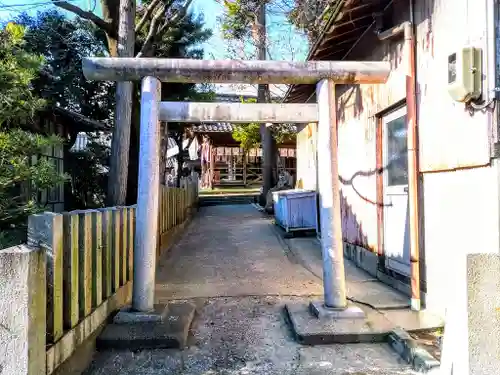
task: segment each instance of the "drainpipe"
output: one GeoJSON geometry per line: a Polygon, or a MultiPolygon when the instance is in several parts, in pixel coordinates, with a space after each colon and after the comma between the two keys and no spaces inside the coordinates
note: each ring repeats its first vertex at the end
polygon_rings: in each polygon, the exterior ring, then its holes
{"type": "Polygon", "coordinates": [[[408,134],[408,177],[409,189],[408,193],[409,203],[410,237],[411,288],[411,309],[417,311],[421,310],[419,257],[420,251],[420,239],[419,204],[419,180],[418,137],[417,101],[416,84],[416,50],[414,20],[414,0],[410,0],[410,21],[378,34],[379,40],[386,40],[403,33],[405,42],[405,48],[407,52],[408,62],[406,81],[407,118],[408,134]]]}

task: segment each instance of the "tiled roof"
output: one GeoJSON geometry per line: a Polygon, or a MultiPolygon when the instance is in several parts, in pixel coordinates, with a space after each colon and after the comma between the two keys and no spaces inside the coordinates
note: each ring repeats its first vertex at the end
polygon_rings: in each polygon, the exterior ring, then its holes
{"type": "Polygon", "coordinates": [[[234,128],[232,124],[230,123],[215,123],[211,124],[202,124],[195,126],[193,126],[193,131],[196,132],[206,133],[211,132],[232,132],[234,128]]]}
{"type": "MultiPolygon", "coordinates": [[[[199,133],[210,133],[217,132],[232,133],[234,129],[233,124],[229,123],[213,123],[211,124],[204,124],[193,126],[193,131],[199,133]]],[[[286,127],[288,131],[297,132],[297,127],[291,124],[287,124],[286,127]]],[[[281,126],[285,126],[283,123],[281,126]]]]}

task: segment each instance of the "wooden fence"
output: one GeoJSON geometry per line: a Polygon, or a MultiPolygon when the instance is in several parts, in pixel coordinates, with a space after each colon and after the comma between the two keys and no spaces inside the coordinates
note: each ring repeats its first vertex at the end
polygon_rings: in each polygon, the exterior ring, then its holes
{"type": "Polygon", "coordinates": [[[188,180],[184,180],[181,184],[185,184],[180,188],[174,188],[162,186],[160,192],[159,228],[160,235],[167,232],[174,227],[184,222],[188,216],[190,209],[195,205],[197,198],[197,185],[188,180]]]}
{"type": "Polygon", "coordinates": [[[180,225],[186,222],[186,220],[191,214],[192,209],[196,206],[198,197],[198,176],[194,175],[181,180],[181,188],[174,188],[165,186],[161,186],[160,193],[159,221],[158,252],[169,245],[169,241],[173,236],[172,231],[180,225]]]}
{"type": "MultiPolygon", "coordinates": [[[[28,246],[41,248],[46,253],[46,312],[47,375],[49,374],[73,352],[65,345],[88,337],[107,317],[112,309],[129,302],[133,272],[134,237],[136,222],[136,206],[65,212],[60,214],[49,212],[30,216],[28,222],[28,246]],[[101,321],[97,326],[96,314],[101,321]],[[116,294],[124,295],[116,300],[116,294]],[[57,344],[62,347],[53,349],[57,344]],[[114,303],[106,303],[113,299],[114,303]]],[[[158,237],[165,237],[174,228],[185,222],[197,200],[197,175],[182,181],[182,188],[160,187],[160,201],[158,237]]]]}
{"type": "Polygon", "coordinates": [[[47,345],[53,344],[61,339],[65,331],[72,329],[88,316],[105,300],[115,293],[132,279],[136,206],[65,212],[61,214],[47,213],[32,215],[29,219],[29,243],[41,246],[47,254],[47,345]]]}

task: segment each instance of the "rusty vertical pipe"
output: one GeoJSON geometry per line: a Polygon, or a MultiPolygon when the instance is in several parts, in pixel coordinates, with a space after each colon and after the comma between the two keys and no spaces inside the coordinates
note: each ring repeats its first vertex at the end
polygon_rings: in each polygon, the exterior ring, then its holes
{"type": "Polygon", "coordinates": [[[408,59],[408,63],[406,79],[406,87],[408,146],[408,181],[409,187],[408,191],[409,207],[410,233],[410,258],[411,280],[411,308],[417,311],[421,309],[420,276],[420,235],[419,184],[419,162],[418,139],[417,99],[416,86],[416,49],[414,25],[414,0],[410,0],[410,21],[378,34],[379,40],[385,40],[404,33],[404,41],[408,59]]]}
{"type": "Polygon", "coordinates": [[[408,70],[406,87],[408,136],[408,168],[409,190],[410,242],[411,286],[411,309],[418,311],[421,309],[420,277],[420,224],[419,189],[419,160],[418,137],[417,103],[416,82],[416,51],[414,17],[414,5],[412,0],[410,3],[410,10],[411,18],[410,23],[405,25],[405,42],[408,53],[408,70]]]}

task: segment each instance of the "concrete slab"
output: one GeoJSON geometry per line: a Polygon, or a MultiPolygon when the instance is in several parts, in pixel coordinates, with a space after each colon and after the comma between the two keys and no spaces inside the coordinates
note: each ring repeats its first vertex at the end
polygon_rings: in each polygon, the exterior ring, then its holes
{"type": "Polygon", "coordinates": [[[403,370],[404,363],[398,356],[387,344],[372,344],[331,345],[327,346],[303,347],[300,351],[299,364],[297,370],[294,374],[299,375],[378,375],[413,374],[410,370],[403,370]]]}
{"type": "Polygon", "coordinates": [[[366,319],[329,319],[327,318],[319,319],[312,314],[308,306],[304,304],[286,304],[285,311],[289,320],[293,334],[298,342],[305,345],[315,345],[341,343],[341,344],[356,343],[385,342],[390,331],[394,328],[393,324],[389,321],[380,313],[365,310],[366,315],[366,319]]]}
{"type": "MultiPolygon", "coordinates": [[[[351,301],[370,305],[379,310],[410,309],[410,298],[390,287],[378,281],[365,281],[367,282],[357,283],[347,282],[346,288],[347,294],[351,301]]],[[[346,268],[348,273],[350,268],[349,264],[346,268]]],[[[346,261],[347,264],[351,262],[346,261]]]]}
{"type": "Polygon", "coordinates": [[[195,314],[195,306],[190,303],[173,303],[168,305],[168,312],[166,316],[163,320],[155,321],[143,321],[135,323],[128,322],[119,324],[113,323],[105,327],[103,331],[97,340],[97,349],[123,349],[130,350],[153,349],[174,348],[181,349],[186,346],[189,330],[195,314]]]}
{"type": "Polygon", "coordinates": [[[444,321],[436,315],[426,311],[421,311],[419,312],[406,309],[407,310],[389,310],[383,312],[384,317],[388,320],[395,326],[401,327],[403,329],[408,332],[415,332],[433,330],[439,329],[444,327],[444,321]]]}
{"type": "MultiPolygon", "coordinates": [[[[348,259],[345,259],[344,265],[345,267],[347,294],[351,301],[369,305],[379,310],[394,309],[406,309],[410,307],[410,299],[402,293],[379,281],[367,272],[361,269],[348,259]]],[[[319,279],[322,279],[322,266],[321,249],[319,241],[316,238],[306,237],[301,238],[287,239],[283,240],[289,248],[289,250],[299,261],[308,270],[319,279]]]]}

